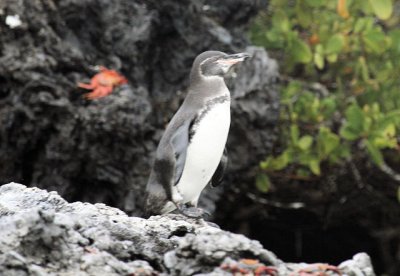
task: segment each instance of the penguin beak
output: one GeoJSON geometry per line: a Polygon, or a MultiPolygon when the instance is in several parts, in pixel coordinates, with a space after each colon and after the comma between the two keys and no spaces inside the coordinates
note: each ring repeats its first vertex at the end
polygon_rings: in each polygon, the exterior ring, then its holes
{"type": "Polygon", "coordinates": [[[231,66],[240,62],[242,62],[246,59],[251,57],[251,55],[247,53],[237,53],[239,54],[234,54],[225,56],[217,60],[217,63],[224,65],[228,65],[231,66]]]}

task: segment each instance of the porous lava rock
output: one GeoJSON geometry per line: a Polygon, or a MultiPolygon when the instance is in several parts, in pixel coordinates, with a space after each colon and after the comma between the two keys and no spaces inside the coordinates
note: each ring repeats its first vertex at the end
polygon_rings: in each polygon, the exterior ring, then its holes
{"type": "MultiPolygon", "coordinates": [[[[118,209],[101,204],[94,204],[78,202],[68,203],[55,192],[48,192],[35,187],[31,188],[15,183],[0,186],[0,274],[5,276],[24,275],[175,275],[231,275],[241,258],[246,258],[255,260],[276,270],[278,276],[286,276],[308,267],[306,263],[292,264],[281,261],[271,252],[263,248],[259,242],[238,234],[234,234],[209,225],[203,220],[188,219],[180,215],[154,216],[148,219],[128,216],[118,209]]],[[[368,255],[360,253],[351,260],[344,262],[339,266],[347,276],[373,276],[374,274],[368,255]]]]}

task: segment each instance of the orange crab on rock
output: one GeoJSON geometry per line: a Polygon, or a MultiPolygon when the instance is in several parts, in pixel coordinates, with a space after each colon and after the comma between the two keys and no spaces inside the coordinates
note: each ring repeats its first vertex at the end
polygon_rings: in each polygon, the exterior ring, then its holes
{"type": "Polygon", "coordinates": [[[255,259],[241,259],[237,261],[229,259],[220,265],[221,269],[231,273],[236,276],[268,276],[266,275],[274,276],[278,275],[278,271],[275,267],[267,266],[255,259]]]}
{"type": "Polygon", "coordinates": [[[100,72],[91,78],[90,84],[78,83],[78,87],[89,90],[92,90],[92,92],[85,94],[84,97],[91,100],[96,99],[107,96],[107,95],[111,94],[114,88],[123,84],[125,84],[129,81],[125,77],[114,70],[110,70],[103,66],[100,66],[100,72]]]}
{"type": "Polygon", "coordinates": [[[299,270],[295,272],[290,274],[290,276],[326,276],[335,275],[342,276],[342,274],[339,268],[335,266],[327,264],[319,263],[314,263],[316,264],[311,264],[306,267],[299,270]]]}

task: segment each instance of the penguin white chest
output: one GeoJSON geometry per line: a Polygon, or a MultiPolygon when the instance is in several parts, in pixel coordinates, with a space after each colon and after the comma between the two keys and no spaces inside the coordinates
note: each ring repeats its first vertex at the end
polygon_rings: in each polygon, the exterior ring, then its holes
{"type": "Polygon", "coordinates": [[[210,181],[219,164],[224,150],[228,135],[230,124],[230,101],[227,100],[221,103],[216,103],[212,106],[201,111],[199,120],[194,126],[194,132],[187,150],[186,160],[181,178],[176,187],[181,197],[183,203],[191,202],[196,204],[201,192],[210,181]]]}

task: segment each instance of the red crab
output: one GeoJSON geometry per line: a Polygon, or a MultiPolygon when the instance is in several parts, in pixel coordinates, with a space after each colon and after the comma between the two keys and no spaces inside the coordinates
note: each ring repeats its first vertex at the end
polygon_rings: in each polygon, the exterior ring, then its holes
{"type": "Polygon", "coordinates": [[[251,259],[241,259],[238,261],[232,261],[221,264],[220,268],[226,271],[230,272],[235,275],[252,275],[256,276],[269,275],[277,275],[277,269],[273,267],[269,266],[266,266],[258,261],[259,260],[251,259]]]}
{"type": "Polygon", "coordinates": [[[325,272],[331,271],[340,276],[342,275],[339,268],[335,266],[329,265],[327,264],[317,263],[315,264],[311,264],[305,268],[301,269],[296,272],[290,274],[290,276],[328,276],[328,273],[325,272]]]}
{"type": "Polygon", "coordinates": [[[100,72],[91,78],[90,84],[78,83],[78,87],[89,90],[92,90],[92,92],[85,94],[84,97],[91,100],[96,99],[107,96],[113,91],[114,87],[119,86],[128,82],[125,77],[114,70],[110,70],[103,66],[100,66],[100,72]]]}

